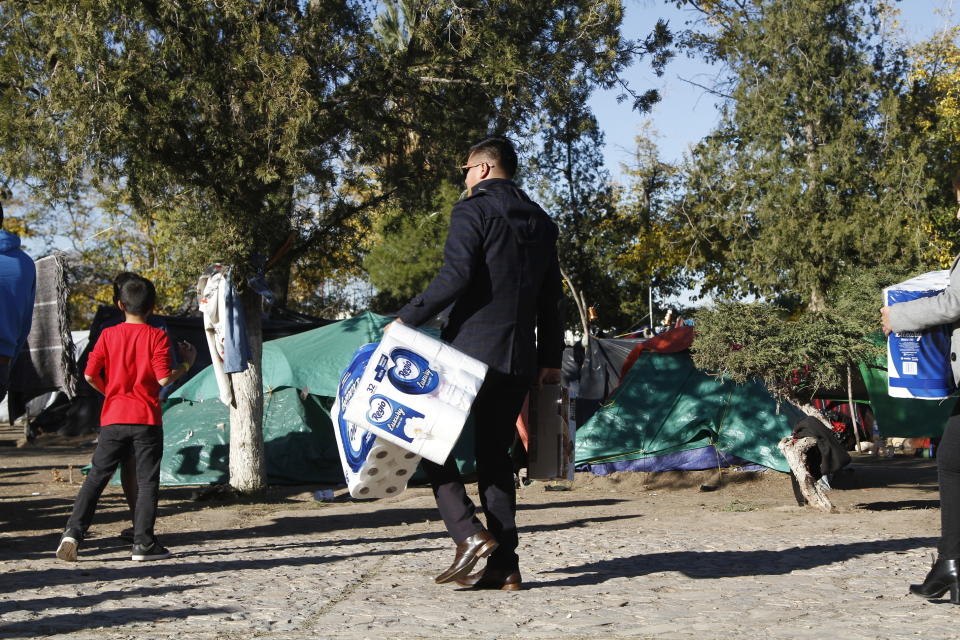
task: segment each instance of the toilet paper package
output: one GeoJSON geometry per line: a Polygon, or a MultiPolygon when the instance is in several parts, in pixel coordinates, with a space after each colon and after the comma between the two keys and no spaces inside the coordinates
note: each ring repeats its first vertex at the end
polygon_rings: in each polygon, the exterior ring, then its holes
{"type": "MultiPolygon", "coordinates": [[[[921,331],[891,333],[888,337],[888,392],[891,397],[926,399],[940,399],[948,397],[955,389],[950,362],[950,325],[942,325],[921,331]]],[[[949,285],[949,271],[930,272],[884,289],[883,295],[885,304],[890,305],[937,295],[949,285]]]]}
{"type": "Polygon", "coordinates": [[[351,363],[342,374],[338,392],[331,411],[338,448],[345,477],[350,495],[355,498],[381,498],[398,494],[405,489],[408,481],[415,471],[421,457],[390,442],[377,437],[374,433],[363,429],[343,417],[346,404],[356,391],[365,368],[376,349],[376,343],[362,346],[356,353],[351,363]]]}
{"type": "Polygon", "coordinates": [[[485,364],[458,351],[449,345],[403,324],[393,322],[386,330],[381,341],[369,360],[354,392],[345,404],[344,418],[383,439],[438,464],[443,464],[459,437],[473,402],[484,380],[487,368],[485,364]]]}

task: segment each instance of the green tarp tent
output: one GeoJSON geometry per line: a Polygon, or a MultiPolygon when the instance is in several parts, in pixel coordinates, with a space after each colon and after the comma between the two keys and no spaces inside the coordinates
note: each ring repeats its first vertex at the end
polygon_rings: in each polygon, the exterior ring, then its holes
{"type": "MultiPolygon", "coordinates": [[[[305,332],[266,342],[263,346],[263,378],[265,391],[283,387],[291,387],[310,394],[327,397],[334,397],[337,391],[340,375],[349,363],[356,349],[364,344],[379,341],[384,327],[393,319],[370,312],[366,312],[355,317],[305,332]]],[[[220,397],[212,367],[204,370],[171,395],[171,399],[181,398],[196,401],[203,401],[220,397]]]]}
{"type": "Polygon", "coordinates": [[[777,448],[779,439],[791,433],[792,427],[804,415],[789,404],[779,404],[761,383],[753,382],[740,385],[707,374],[695,368],[688,353],[664,354],[644,352],[599,411],[577,431],[575,463],[607,463],[634,460],[713,446],[719,451],[784,472],[789,470],[785,460],[777,448]]]}
{"type": "MultiPolygon", "coordinates": [[[[265,392],[263,429],[268,480],[273,484],[338,483],[344,481],[329,413],[332,399],[307,394],[302,396],[295,388],[285,387],[265,392]]],[[[161,484],[166,486],[225,483],[229,480],[229,409],[218,400],[199,402],[181,400],[169,405],[164,412],[164,432],[165,448],[161,466],[161,484]]]]}
{"type": "Polygon", "coordinates": [[[891,397],[888,392],[887,370],[885,362],[883,367],[865,364],[861,364],[859,368],[869,395],[870,403],[882,437],[938,437],[942,435],[947,421],[958,399],[954,397],[943,400],[928,400],[891,397]]]}
{"type": "MultiPolygon", "coordinates": [[[[383,328],[393,319],[367,312],[355,317],[298,334],[266,342],[263,346],[264,422],[263,428],[268,482],[276,484],[340,483],[344,481],[332,423],[329,412],[338,389],[340,376],[360,346],[380,340],[383,328]]],[[[171,395],[164,405],[164,454],[161,466],[161,485],[190,485],[227,482],[228,478],[229,428],[229,410],[220,400],[213,368],[209,366],[171,395]]],[[[453,453],[463,474],[473,474],[472,426],[468,423],[453,453]]]]}
{"type": "MultiPolygon", "coordinates": [[[[927,400],[891,397],[888,392],[887,358],[882,356],[873,362],[861,363],[859,369],[876,420],[882,437],[941,437],[948,417],[957,401],[955,397],[942,400],[927,400]]],[[[886,351],[886,337],[878,330],[865,339],[886,351]]]]}

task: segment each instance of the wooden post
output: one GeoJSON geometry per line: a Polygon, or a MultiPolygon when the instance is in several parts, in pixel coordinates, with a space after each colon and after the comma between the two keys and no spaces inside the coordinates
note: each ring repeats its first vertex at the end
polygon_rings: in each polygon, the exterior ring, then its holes
{"type": "Polygon", "coordinates": [[[850,365],[848,363],[847,369],[848,399],[856,445],[856,449],[859,453],[861,449],[856,411],[852,396],[852,378],[850,365]]]}

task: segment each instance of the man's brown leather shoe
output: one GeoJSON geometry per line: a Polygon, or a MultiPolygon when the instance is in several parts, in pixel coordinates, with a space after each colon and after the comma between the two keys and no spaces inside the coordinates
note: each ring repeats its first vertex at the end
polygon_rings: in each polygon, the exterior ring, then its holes
{"type": "Polygon", "coordinates": [[[460,586],[477,589],[502,590],[508,590],[513,591],[522,589],[522,579],[519,570],[509,570],[490,568],[488,568],[458,579],[456,581],[460,586]]]}
{"type": "Polygon", "coordinates": [[[450,567],[434,579],[436,583],[446,583],[461,577],[467,576],[478,560],[488,556],[500,545],[487,530],[482,530],[468,538],[463,542],[456,545],[456,551],[454,560],[450,567]]]}

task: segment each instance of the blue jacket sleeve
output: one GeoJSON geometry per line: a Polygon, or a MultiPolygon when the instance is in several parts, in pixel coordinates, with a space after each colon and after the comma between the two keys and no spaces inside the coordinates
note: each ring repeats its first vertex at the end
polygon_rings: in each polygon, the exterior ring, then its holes
{"type": "Polygon", "coordinates": [[[444,250],[444,262],[438,274],[422,293],[414,298],[399,311],[398,316],[404,323],[416,326],[423,324],[459,298],[468,287],[482,259],[483,237],[483,225],[480,212],[473,207],[458,203],[453,210],[444,250]]]}

